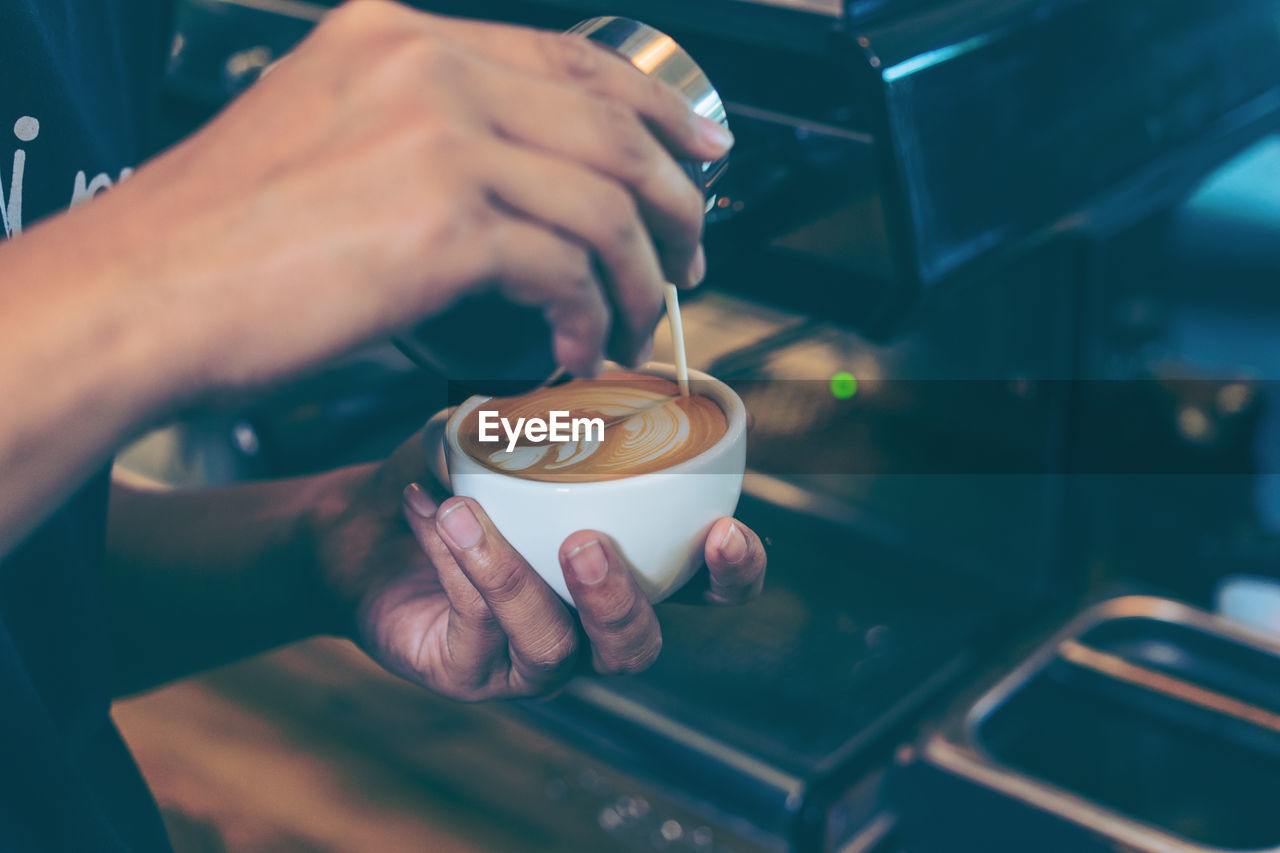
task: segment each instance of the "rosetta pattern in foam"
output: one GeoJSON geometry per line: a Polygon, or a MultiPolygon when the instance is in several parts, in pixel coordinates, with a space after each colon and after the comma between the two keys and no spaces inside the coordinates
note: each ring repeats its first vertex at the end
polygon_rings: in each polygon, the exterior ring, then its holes
{"type": "Polygon", "coordinates": [[[717,404],[703,396],[679,397],[677,385],[667,380],[639,374],[611,373],[594,380],[580,380],[514,397],[490,399],[468,415],[458,435],[466,454],[491,469],[526,479],[561,481],[608,480],[663,470],[687,461],[713,446],[727,431],[727,420],[717,404]],[[604,430],[580,429],[565,441],[535,440],[509,430],[532,419],[548,420],[554,411],[567,412],[575,419],[601,419],[604,430]],[[505,421],[498,441],[480,442],[480,415],[487,410],[505,421]]]}

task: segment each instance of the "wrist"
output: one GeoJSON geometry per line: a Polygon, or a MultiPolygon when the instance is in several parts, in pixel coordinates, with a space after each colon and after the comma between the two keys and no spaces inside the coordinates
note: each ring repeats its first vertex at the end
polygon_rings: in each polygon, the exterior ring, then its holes
{"type": "Polygon", "coordinates": [[[371,571],[373,554],[382,543],[378,541],[379,533],[368,517],[367,496],[377,465],[358,465],[331,471],[313,478],[313,490],[299,520],[299,534],[306,542],[305,549],[309,556],[302,585],[316,633],[354,638],[356,633],[356,614],[371,571]]]}

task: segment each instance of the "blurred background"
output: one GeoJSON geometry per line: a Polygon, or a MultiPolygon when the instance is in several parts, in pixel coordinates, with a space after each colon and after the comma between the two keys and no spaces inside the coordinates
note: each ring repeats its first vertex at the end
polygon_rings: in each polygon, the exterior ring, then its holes
{"type": "MultiPolygon", "coordinates": [[[[448,703],[384,674],[343,641],[309,641],[118,703],[114,714],[168,817],[179,850],[287,851],[1011,851],[1280,849],[1280,819],[1269,801],[1280,782],[1280,123],[1280,2],[1272,0],[528,0],[418,3],[431,10],[563,28],[594,14],[630,15],[670,33],[698,60],[724,99],[737,144],[708,216],[709,282],[684,305],[690,363],[736,385],[755,418],[741,515],[770,545],[770,580],[760,601],[720,613],[663,604],[664,654],[652,671],[631,679],[579,679],[553,701],[478,707],[448,703]]],[[[117,461],[126,474],[164,488],[297,474],[381,457],[449,401],[446,380],[414,367],[390,345],[372,349],[273,394],[149,434],[117,461]]],[[[298,0],[179,0],[157,148],[190,133],[307,33],[326,5],[298,0]]]]}

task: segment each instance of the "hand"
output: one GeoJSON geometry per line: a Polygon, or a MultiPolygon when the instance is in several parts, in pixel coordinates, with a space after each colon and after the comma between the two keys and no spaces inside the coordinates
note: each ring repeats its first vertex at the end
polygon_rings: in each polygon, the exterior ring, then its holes
{"type": "MultiPolygon", "coordinates": [[[[438,504],[420,486],[412,485],[400,493],[392,484],[405,482],[405,469],[425,470],[414,439],[378,469],[348,488],[344,518],[329,524],[320,549],[330,562],[328,572],[355,615],[351,629],[358,644],[386,669],[446,696],[466,700],[535,696],[553,691],[588,662],[599,673],[636,673],[653,664],[663,641],[656,614],[605,534],[587,530],[569,535],[559,551],[566,582],[578,606],[576,616],[502,537],[475,500],[455,497],[438,504]]],[[[708,571],[689,586],[708,604],[740,603],[757,595],[763,584],[767,556],[757,534],[727,517],[713,524],[703,547],[708,571]]]]}
{"type": "Polygon", "coordinates": [[[373,339],[410,327],[467,295],[495,290],[515,304],[540,307],[553,329],[555,358],[573,374],[594,374],[611,339],[615,357],[632,362],[647,344],[661,312],[663,280],[692,283],[702,276],[702,199],[674,158],[706,160],[722,156],[730,142],[718,125],[696,116],[677,91],[645,76],[625,61],[579,37],[428,15],[385,0],[353,0],[329,14],[306,40],[200,133],[144,168],[99,202],[103,227],[119,221],[134,235],[158,235],[134,256],[131,280],[146,288],[138,304],[168,306],[194,357],[184,373],[215,389],[262,384],[373,339]]]}

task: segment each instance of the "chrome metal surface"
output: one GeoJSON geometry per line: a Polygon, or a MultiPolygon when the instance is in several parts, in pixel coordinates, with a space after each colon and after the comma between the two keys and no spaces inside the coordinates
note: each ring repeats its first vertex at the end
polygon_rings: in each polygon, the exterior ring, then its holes
{"type": "Polygon", "coordinates": [[[844,5],[842,0],[738,0],[742,2],[758,5],[767,5],[813,13],[828,16],[834,18],[844,18],[844,5]]]}
{"type": "Polygon", "coordinates": [[[1174,678],[1147,667],[1135,665],[1118,655],[1100,651],[1071,638],[1058,647],[1060,656],[1074,665],[1139,688],[1159,693],[1176,700],[1222,714],[1238,717],[1260,727],[1280,732],[1280,715],[1248,702],[1244,702],[1218,691],[1204,689],[1184,679],[1174,678]]]}
{"type": "MultiPolygon", "coordinates": [[[[668,35],[643,23],[631,19],[613,16],[605,16],[584,20],[568,30],[569,34],[578,35],[614,50],[646,74],[670,85],[682,94],[698,115],[711,119],[728,128],[726,110],[719,95],[704,72],[686,51],[668,35]]],[[[685,161],[681,164],[692,180],[707,193],[728,166],[728,156],[715,161],[699,164],[685,161]]]]}
{"type": "MultiPolygon", "coordinates": [[[[1102,602],[1076,617],[1021,664],[983,694],[957,724],[929,736],[921,748],[921,757],[934,767],[1137,850],[1164,853],[1215,853],[1243,849],[1196,842],[1161,827],[1151,825],[1038,777],[1009,766],[990,753],[979,734],[982,725],[1056,660],[1071,660],[1080,649],[1090,649],[1085,634],[1106,623],[1135,618],[1181,626],[1270,655],[1280,655],[1280,643],[1264,633],[1171,600],[1145,596],[1128,596],[1102,602]]],[[[1247,703],[1150,670],[1153,679],[1142,678],[1146,668],[1126,663],[1120,680],[1165,696],[1171,700],[1197,706],[1273,731],[1276,715],[1247,703]]],[[[1096,662],[1091,657],[1084,668],[1106,676],[1115,674],[1088,664],[1096,662]]],[[[1254,848],[1259,853],[1275,853],[1278,847],[1254,848]]],[[[1095,652],[1105,663],[1116,656],[1095,652]]]]}
{"type": "Polygon", "coordinates": [[[1146,596],[1127,596],[1103,602],[1083,612],[1037,652],[987,692],[975,704],[965,719],[964,730],[967,744],[975,749],[979,747],[973,733],[979,725],[1048,663],[1060,656],[1063,645],[1080,637],[1093,628],[1109,620],[1133,618],[1143,618],[1186,626],[1272,654],[1280,654],[1280,645],[1270,636],[1241,624],[1168,599],[1146,596]]]}

